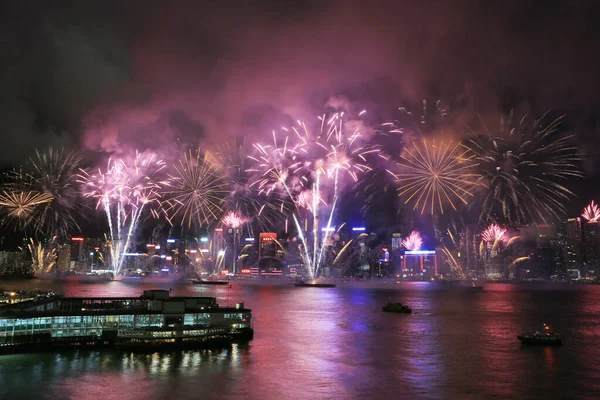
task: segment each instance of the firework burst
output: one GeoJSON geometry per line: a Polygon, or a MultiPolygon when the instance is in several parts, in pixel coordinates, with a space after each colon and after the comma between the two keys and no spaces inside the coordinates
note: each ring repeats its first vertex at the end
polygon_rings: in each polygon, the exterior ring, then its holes
{"type": "Polygon", "coordinates": [[[253,234],[253,224],[257,226],[260,231],[268,231],[275,225],[283,220],[290,208],[290,199],[255,190],[250,185],[254,169],[253,165],[254,161],[248,155],[248,146],[245,140],[229,142],[217,149],[216,158],[224,168],[230,184],[224,207],[225,210],[239,210],[243,215],[252,216],[252,224],[248,223],[246,227],[251,235],[253,234]]]}
{"type": "Polygon", "coordinates": [[[452,141],[438,141],[425,139],[405,148],[401,157],[402,161],[398,165],[400,172],[396,174],[388,170],[395,178],[399,185],[398,193],[408,203],[414,203],[413,209],[418,210],[422,213],[444,213],[444,205],[449,205],[455,212],[460,204],[467,204],[469,199],[472,195],[472,190],[478,175],[473,172],[476,164],[473,160],[474,154],[460,144],[452,141]]]}
{"type": "Polygon", "coordinates": [[[5,185],[7,193],[12,193],[14,198],[18,193],[23,201],[37,193],[52,199],[34,208],[26,211],[23,215],[29,212],[33,213],[28,224],[37,232],[41,232],[55,236],[60,240],[66,239],[73,229],[79,229],[75,218],[80,208],[77,201],[79,194],[78,186],[76,180],[76,173],[81,159],[76,153],[50,148],[45,150],[36,150],[35,155],[23,169],[13,170],[6,174],[7,181],[5,185]],[[31,192],[31,196],[25,195],[31,192]]]}
{"type": "Polygon", "coordinates": [[[63,149],[55,149],[51,147],[43,151],[36,150],[35,157],[29,159],[33,168],[31,175],[40,191],[52,195],[53,199],[43,210],[40,220],[43,231],[57,237],[57,240],[64,240],[74,230],[79,230],[76,218],[80,210],[78,199],[80,194],[77,179],[77,175],[81,162],[81,158],[77,153],[63,149]]]}
{"type": "Polygon", "coordinates": [[[320,128],[317,134],[313,134],[306,124],[300,121],[290,128],[283,128],[281,134],[273,133],[273,143],[268,145],[256,144],[257,156],[252,157],[257,166],[252,170],[260,175],[254,184],[261,193],[280,193],[293,201],[297,209],[301,206],[312,214],[312,244],[305,236],[298,216],[294,213],[293,218],[301,240],[302,256],[311,278],[317,277],[323,260],[324,243],[328,243],[328,237],[332,230],[332,222],[340,191],[340,180],[345,176],[356,182],[360,173],[370,170],[368,159],[371,155],[380,155],[380,149],[373,147],[367,147],[362,144],[363,139],[359,128],[360,124],[355,121],[349,123],[345,122],[343,113],[336,113],[330,117],[322,116],[318,118],[320,128]],[[320,237],[321,202],[325,203],[323,208],[328,208],[327,223],[325,230],[325,237],[320,237]],[[311,192],[310,200],[311,204],[306,204],[307,197],[306,190],[311,192]]]}
{"type": "Polygon", "coordinates": [[[582,217],[586,219],[589,222],[598,222],[600,219],[600,208],[592,201],[584,210],[582,217]]]}
{"type": "Polygon", "coordinates": [[[406,143],[410,143],[431,135],[432,133],[445,130],[449,125],[451,115],[440,99],[436,103],[432,103],[427,100],[423,100],[419,111],[410,111],[414,108],[399,107],[398,117],[391,122],[384,123],[378,132],[378,140],[386,150],[386,153],[393,159],[400,161],[397,156],[401,155],[406,143]],[[400,135],[401,140],[398,140],[400,135]]]}
{"type": "Polygon", "coordinates": [[[239,213],[234,211],[229,211],[231,212],[226,213],[224,217],[222,219],[222,223],[226,226],[230,228],[236,229],[240,227],[248,221],[248,219],[239,213]]]}
{"type": "Polygon", "coordinates": [[[468,146],[476,155],[475,159],[479,164],[478,170],[481,174],[478,185],[482,192],[480,222],[502,220],[515,226],[537,221],[546,222],[549,218],[557,218],[564,213],[564,202],[572,198],[573,194],[565,185],[570,178],[581,177],[580,160],[576,147],[572,144],[574,136],[557,136],[561,118],[545,123],[545,116],[531,122],[524,118],[517,121],[511,113],[507,118],[502,118],[499,131],[496,135],[486,130],[469,141],[468,146]]]}
{"type": "Polygon", "coordinates": [[[15,230],[22,230],[34,225],[34,229],[39,229],[39,217],[44,207],[48,205],[53,199],[52,195],[46,193],[42,193],[34,191],[23,191],[12,188],[0,191],[0,212],[3,217],[3,223],[13,226],[15,230]]]}
{"type": "Polygon", "coordinates": [[[506,229],[503,228],[496,224],[491,224],[483,231],[481,236],[483,241],[489,244],[493,244],[501,242],[507,242],[509,239],[509,237],[506,229]]]}
{"type": "Polygon", "coordinates": [[[58,257],[58,247],[56,241],[57,237],[53,237],[46,245],[40,242],[36,243],[33,238],[30,238],[30,242],[27,247],[29,251],[32,261],[32,267],[34,275],[48,273],[55,267],[58,257]]]}
{"type": "Polygon", "coordinates": [[[406,250],[413,251],[419,251],[423,243],[422,237],[418,231],[412,231],[410,235],[405,239],[402,242],[402,244],[406,250]]]}
{"type": "Polygon", "coordinates": [[[152,153],[143,154],[137,152],[131,163],[124,159],[110,159],[104,172],[100,169],[91,173],[82,170],[78,176],[78,181],[82,186],[82,191],[85,197],[96,200],[96,207],[104,210],[106,214],[110,232],[110,260],[115,278],[121,275],[125,253],[128,251],[139,221],[143,213],[147,211],[154,217],[165,214],[162,204],[162,192],[164,188],[170,186],[170,182],[165,172],[165,163],[152,153]]]}
{"type": "Polygon", "coordinates": [[[173,166],[174,173],[170,177],[172,183],[168,189],[167,211],[172,218],[180,218],[187,227],[208,225],[218,219],[223,209],[224,200],[228,193],[228,182],[224,173],[209,153],[202,153],[199,148],[195,153],[189,151],[179,162],[173,166]]]}

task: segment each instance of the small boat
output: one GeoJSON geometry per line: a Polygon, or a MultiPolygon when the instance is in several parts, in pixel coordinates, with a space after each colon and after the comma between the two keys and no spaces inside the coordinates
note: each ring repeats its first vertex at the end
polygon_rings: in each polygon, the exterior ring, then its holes
{"type": "Polygon", "coordinates": [[[194,284],[209,285],[226,285],[230,283],[227,281],[213,280],[196,279],[192,280],[193,285],[194,284]]]}
{"type": "Polygon", "coordinates": [[[532,335],[520,335],[516,337],[524,344],[535,345],[562,345],[562,339],[560,334],[556,333],[545,324],[544,325],[542,331],[537,331],[532,335]]]}
{"type": "Polygon", "coordinates": [[[465,291],[483,291],[484,287],[480,285],[476,285],[475,282],[469,282],[454,280],[449,280],[447,281],[442,281],[442,287],[446,289],[453,289],[465,291]]]}
{"type": "Polygon", "coordinates": [[[331,283],[319,283],[309,282],[299,281],[294,284],[295,287],[306,287],[327,288],[331,288],[336,287],[336,285],[331,283]]]}
{"type": "Polygon", "coordinates": [[[412,313],[412,309],[408,306],[404,304],[400,303],[387,303],[382,309],[382,311],[386,312],[403,313],[412,313]]]}
{"type": "Polygon", "coordinates": [[[473,283],[469,286],[464,286],[463,289],[469,291],[483,291],[484,289],[484,287],[482,286],[476,286],[474,282],[471,282],[473,283]]]}

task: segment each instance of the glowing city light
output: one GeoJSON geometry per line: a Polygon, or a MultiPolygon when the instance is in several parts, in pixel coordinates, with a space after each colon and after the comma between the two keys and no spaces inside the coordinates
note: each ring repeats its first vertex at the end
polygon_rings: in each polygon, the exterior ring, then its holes
{"type": "Polygon", "coordinates": [[[433,250],[407,250],[406,252],[405,250],[405,255],[435,255],[437,251],[433,250]]]}

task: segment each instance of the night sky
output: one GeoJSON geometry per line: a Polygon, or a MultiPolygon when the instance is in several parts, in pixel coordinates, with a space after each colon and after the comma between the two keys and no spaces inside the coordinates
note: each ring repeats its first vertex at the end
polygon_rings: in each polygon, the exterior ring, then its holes
{"type": "Polygon", "coordinates": [[[374,1],[208,1],[204,2],[162,1],[24,1],[4,1],[0,7],[0,159],[4,167],[23,163],[36,147],[55,146],[77,147],[92,154],[117,153],[134,148],[168,149],[176,142],[211,146],[242,135],[258,139],[281,125],[320,114],[327,105],[341,104],[353,109],[367,109],[373,126],[394,118],[399,106],[418,107],[423,99],[443,100],[461,125],[475,116],[494,118],[511,109],[540,115],[548,109],[565,117],[564,129],[578,133],[587,178],[577,184],[574,211],[600,195],[597,184],[600,173],[598,152],[600,104],[599,86],[600,74],[598,18],[600,7],[599,1],[430,2],[374,1]]]}

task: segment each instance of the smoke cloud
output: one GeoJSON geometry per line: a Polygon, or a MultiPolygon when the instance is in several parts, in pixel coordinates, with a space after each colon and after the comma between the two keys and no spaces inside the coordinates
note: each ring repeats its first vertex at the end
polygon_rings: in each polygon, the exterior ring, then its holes
{"type": "MultiPolygon", "coordinates": [[[[540,113],[551,107],[569,115],[568,126],[581,131],[582,142],[596,140],[598,104],[598,33],[594,25],[600,6],[594,1],[540,3],[532,0],[498,4],[465,0],[443,4],[421,4],[392,1],[266,1],[216,2],[208,6],[197,2],[173,1],[122,2],[116,1],[78,2],[5,2],[1,11],[0,46],[2,87],[0,109],[0,156],[5,164],[21,162],[36,147],[61,144],[109,154],[138,149],[196,145],[211,147],[240,136],[260,138],[299,119],[310,121],[328,109],[342,107],[355,113],[367,108],[366,122],[374,126],[394,118],[399,106],[420,107],[422,98],[445,100],[463,123],[475,114],[494,115],[514,107],[540,113]]],[[[589,171],[598,169],[591,163],[589,171]]]]}

